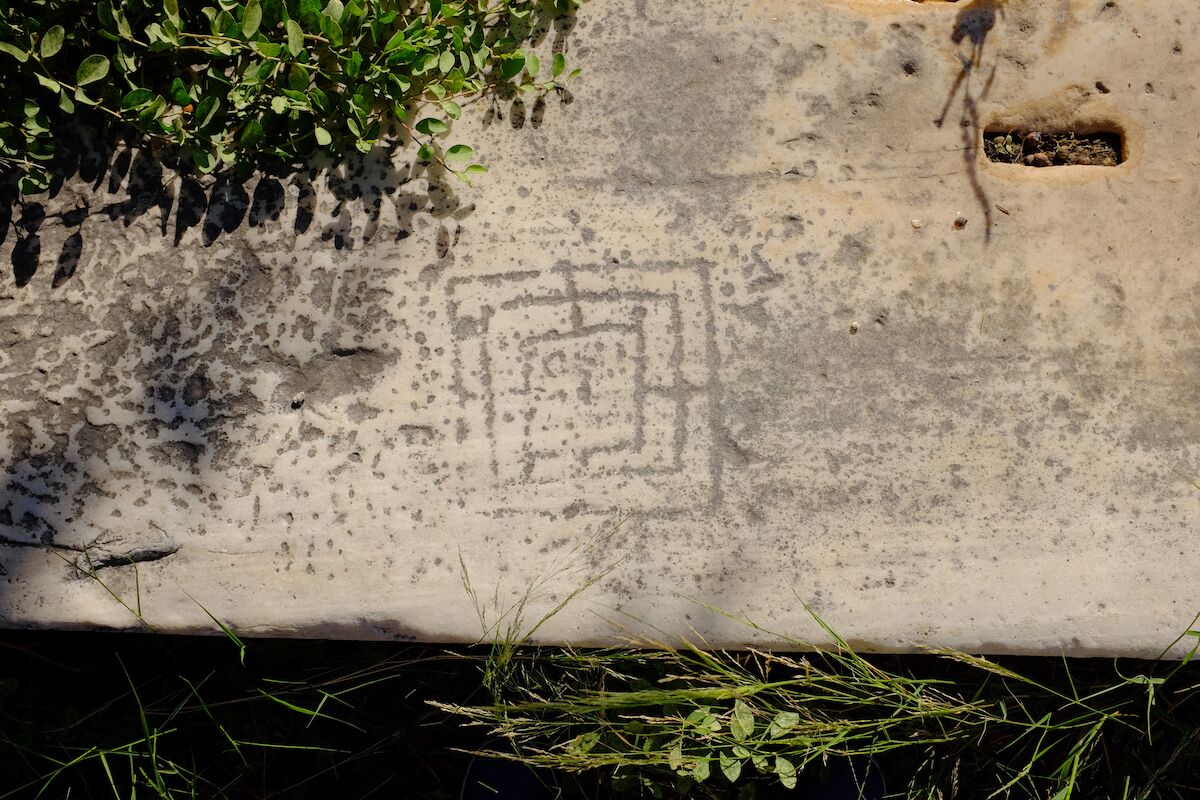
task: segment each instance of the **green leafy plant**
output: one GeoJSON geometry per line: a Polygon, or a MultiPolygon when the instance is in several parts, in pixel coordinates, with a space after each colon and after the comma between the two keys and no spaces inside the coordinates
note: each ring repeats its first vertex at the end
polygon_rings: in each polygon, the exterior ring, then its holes
{"type": "Polygon", "coordinates": [[[1015,137],[1012,133],[1002,135],[998,134],[993,136],[985,141],[985,150],[989,160],[1014,163],[1022,158],[1022,143],[1019,135],[1015,137]]]}
{"type": "Polygon", "coordinates": [[[512,91],[540,96],[562,90],[579,70],[568,71],[565,55],[559,51],[545,67],[530,47],[545,16],[570,14],[582,0],[298,0],[217,0],[207,5],[169,0],[33,0],[17,3],[0,0],[0,89],[5,97],[0,114],[0,164],[17,176],[23,194],[46,189],[59,131],[70,116],[88,117],[132,129],[154,149],[173,153],[204,174],[232,167],[246,174],[264,157],[299,163],[323,152],[336,158],[353,151],[366,152],[388,135],[407,135],[418,142],[420,159],[437,162],[464,181],[485,170],[467,143],[442,144],[466,102],[495,91],[512,91]]]}

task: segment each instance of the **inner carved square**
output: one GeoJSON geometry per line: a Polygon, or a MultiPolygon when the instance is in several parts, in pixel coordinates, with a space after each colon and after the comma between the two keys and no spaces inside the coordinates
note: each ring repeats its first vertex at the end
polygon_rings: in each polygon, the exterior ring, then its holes
{"type": "Polygon", "coordinates": [[[639,330],[629,325],[603,325],[560,333],[556,331],[528,336],[520,344],[523,359],[522,386],[512,393],[520,410],[517,416],[522,427],[520,460],[525,478],[533,477],[537,460],[567,457],[585,469],[593,453],[618,451],[637,446],[643,424],[637,389],[641,382],[642,361],[637,358],[639,330]]]}

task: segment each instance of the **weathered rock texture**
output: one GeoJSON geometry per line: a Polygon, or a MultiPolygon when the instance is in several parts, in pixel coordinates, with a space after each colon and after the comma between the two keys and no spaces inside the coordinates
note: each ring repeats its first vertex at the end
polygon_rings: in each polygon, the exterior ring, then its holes
{"type": "Polygon", "coordinates": [[[87,160],[51,201],[16,207],[0,257],[0,621],[11,626],[135,626],[114,593],[164,631],[212,630],[205,608],[244,634],[474,640],[482,626],[462,581],[461,558],[489,622],[536,583],[533,616],[591,577],[612,569],[539,632],[539,639],[607,643],[648,626],[729,646],[772,640],[699,604],[710,604],[795,637],[820,641],[805,602],[855,644],[893,651],[938,644],[985,651],[1156,654],[1200,609],[1197,533],[1200,516],[1200,260],[1197,256],[1200,8],[1187,3],[1086,0],[934,3],[899,0],[695,0],[686,4],[596,0],[547,31],[542,47],[567,50],[585,74],[567,96],[471,105],[452,139],[474,143],[492,172],[469,189],[413,164],[411,148],[378,153],[342,171],[211,187],[172,178],[145,155],[87,160]],[[980,145],[990,127],[1122,131],[1128,158],[1121,166],[1035,169],[987,162],[980,145]]]}

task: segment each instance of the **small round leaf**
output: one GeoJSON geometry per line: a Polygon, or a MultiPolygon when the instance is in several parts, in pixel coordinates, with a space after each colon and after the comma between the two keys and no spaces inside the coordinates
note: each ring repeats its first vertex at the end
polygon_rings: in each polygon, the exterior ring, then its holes
{"type": "Polygon", "coordinates": [[[41,40],[39,46],[42,58],[48,58],[58,53],[63,44],[65,33],[64,28],[60,25],[55,25],[46,31],[41,40]]]}
{"type": "Polygon", "coordinates": [[[109,73],[109,60],[103,55],[94,54],[87,57],[82,61],[76,73],[76,82],[80,87],[103,79],[109,73]]]}
{"type": "Polygon", "coordinates": [[[450,129],[445,122],[436,118],[429,117],[421,120],[415,125],[415,129],[419,132],[426,135],[438,135],[446,132],[450,129]]]}
{"type": "Polygon", "coordinates": [[[525,58],[520,55],[515,55],[506,59],[501,63],[500,72],[502,79],[506,80],[510,80],[520,73],[525,66],[525,58]]]}
{"type": "Polygon", "coordinates": [[[248,39],[254,36],[261,24],[263,15],[262,7],[259,0],[248,0],[242,20],[242,26],[241,28],[243,36],[248,39]]]}
{"type": "Polygon", "coordinates": [[[299,23],[291,19],[286,20],[287,42],[287,47],[290,53],[294,56],[298,56],[304,51],[304,38],[303,31],[299,23]]]}
{"type": "Polygon", "coordinates": [[[7,53],[19,62],[24,63],[28,58],[28,53],[25,51],[8,42],[0,41],[0,52],[7,53]]]}
{"type": "Polygon", "coordinates": [[[132,90],[124,95],[121,101],[121,108],[124,110],[130,110],[142,107],[153,100],[156,95],[151,91],[144,88],[140,88],[132,90]]]}

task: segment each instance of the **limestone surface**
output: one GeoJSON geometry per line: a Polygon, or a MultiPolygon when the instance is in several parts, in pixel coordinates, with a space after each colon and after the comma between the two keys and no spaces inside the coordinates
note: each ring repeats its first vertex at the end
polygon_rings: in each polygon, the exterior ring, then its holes
{"type": "Polygon", "coordinates": [[[468,105],[451,139],[471,143],[491,171],[466,188],[398,144],[344,166],[211,184],[177,177],[144,152],[82,153],[78,173],[45,197],[1,205],[0,279],[0,624],[18,627],[111,627],[211,633],[214,616],[244,635],[466,640],[525,629],[578,588],[585,589],[536,632],[536,640],[607,644],[646,635],[734,646],[826,641],[810,609],[863,649],[903,651],[938,645],[988,652],[1158,655],[1200,610],[1200,274],[1195,222],[1200,214],[1200,6],[1144,0],[929,0],[593,1],[547,28],[540,44],[585,70],[567,93],[491,99],[468,105]],[[1120,135],[1122,164],[1036,167],[988,160],[985,138],[1043,132],[1120,135]]]}

